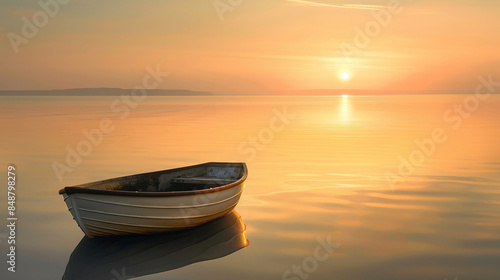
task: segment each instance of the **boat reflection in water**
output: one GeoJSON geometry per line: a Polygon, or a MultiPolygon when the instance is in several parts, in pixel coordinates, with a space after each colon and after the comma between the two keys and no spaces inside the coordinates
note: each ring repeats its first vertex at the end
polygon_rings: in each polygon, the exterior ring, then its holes
{"type": "Polygon", "coordinates": [[[153,235],[118,237],[105,237],[91,239],[85,236],[71,254],[63,279],[104,279],[108,280],[113,278],[126,279],[168,271],[202,261],[220,258],[235,252],[249,244],[245,234],[246,227],[238,213],[235,210],[223,217],[198,227],[182,231],[153,235]]]}

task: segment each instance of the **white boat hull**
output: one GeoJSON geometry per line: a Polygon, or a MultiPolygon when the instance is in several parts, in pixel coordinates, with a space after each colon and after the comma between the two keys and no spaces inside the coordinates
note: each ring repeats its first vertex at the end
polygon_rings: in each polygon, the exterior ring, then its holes
{"type": "Polygon", "coordinates": [[[238,202],[244,188],[245,182],[244,180],[228,188],[223,188],[219,191],[182,195],[166,196],[150,196],[116,195],[88,193],[62,193],[65,202],[74,219],[86,235],[91,238],[99,236],[141,234],[148,234],[185,229],[200,225],[223,216],[232,211],[238,202]]]}

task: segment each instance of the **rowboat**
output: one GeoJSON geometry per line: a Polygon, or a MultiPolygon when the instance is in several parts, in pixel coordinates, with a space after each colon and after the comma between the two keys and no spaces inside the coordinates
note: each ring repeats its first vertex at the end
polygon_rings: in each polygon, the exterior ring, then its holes
{"type": "Polygon", "coordinates": [[[161,273],[203,261],[222,258],[248,246],[248,241],[245,234],[245,226],[240,215],[234,210],[225,216],[197,227],[182,231],[169,232],[152,235],[138,235],[118,237],[90,238],[84,236],[72,253],[67,264],[62,280],[76,280],[91,279],[95,280],[128,279],[152,274],[161,273]]]}
{"type": "Polygon", "coordinates": [[[223,216],[232,211],[238,202],[243,191],[248,172],[245,163],[231,163],[212,162],[191,166],[116,178],[79,185],[66,187],[59,191],[74,219],[88,238],[102,236],[140,234],[149,234],[186,229],[203,224],[223,216]]]}

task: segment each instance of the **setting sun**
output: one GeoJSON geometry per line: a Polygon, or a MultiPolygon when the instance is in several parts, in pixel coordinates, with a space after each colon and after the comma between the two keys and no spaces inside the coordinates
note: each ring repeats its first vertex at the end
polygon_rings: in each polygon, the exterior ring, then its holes
{"type": "Polygon", "coordinates": [[[349,73],[344,71],[343,73],[342,71],[340,78],[342,79],[340,80],[346,81],[350,79],[350,75],[349,73]]]}

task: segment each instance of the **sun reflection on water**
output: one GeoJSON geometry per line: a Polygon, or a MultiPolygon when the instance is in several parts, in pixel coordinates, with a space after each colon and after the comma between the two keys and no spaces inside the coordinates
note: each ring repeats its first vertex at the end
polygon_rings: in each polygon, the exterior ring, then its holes
{"type": "Polygon", "coordinates": [[[339,111],[340,119],[341,122],[344,123],[351,121],[351,105],[349,99],[349,95],[345,94],[343,94],[340,101],[338,111],[339,111]]]}

